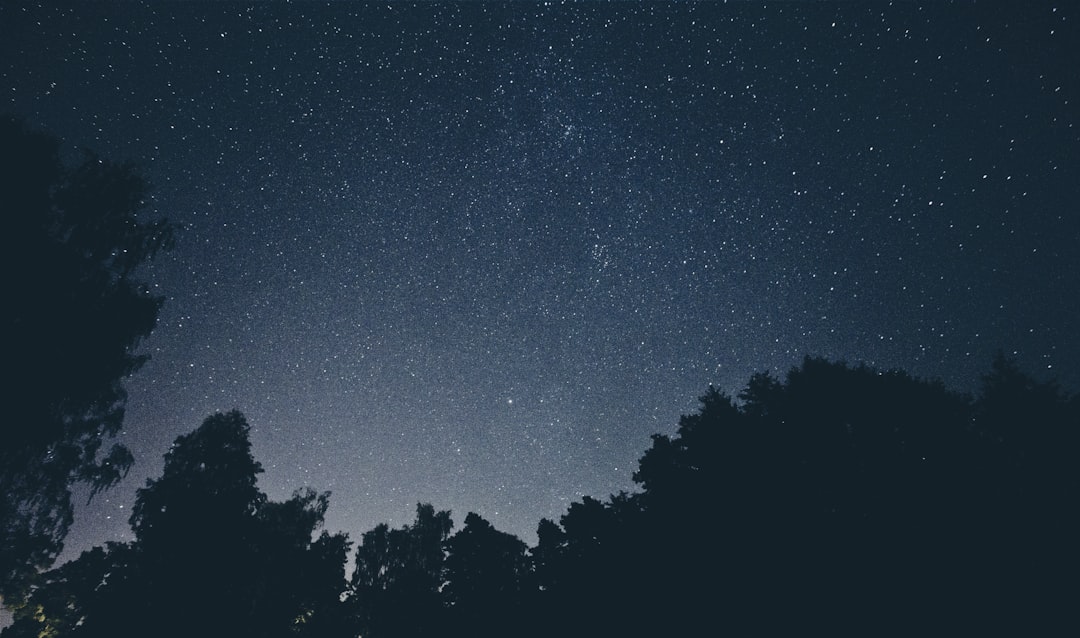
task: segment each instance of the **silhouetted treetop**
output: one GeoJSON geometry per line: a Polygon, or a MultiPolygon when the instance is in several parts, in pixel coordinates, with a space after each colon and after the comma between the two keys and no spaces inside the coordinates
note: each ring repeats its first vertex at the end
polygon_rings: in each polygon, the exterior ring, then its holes
{"type": "Polygon", "coordinates": [[[514,535],[497,530],[478,514],[470,512],[465,519],[463,528],[446,541],[446,556],[443,586],[441,592],[445,604],[450,608],[449,623],[452,635],[484,637],[505,635],[508,628],[520,622],[523,609],[523,589],[529,581],[529,565],[526,545],[514,535]]]}
{"type": "Polygon", "coordinates": [[[1079,566],[1080,486],[1076,462],[1080,421],[1076,397],[1066,397],[1055,384],[1036,382],[1000,356],[976,398],[903,373],[809,358],[780,380],[768,374],[753,375],[736,402],[712,387],[702,398],[699,412],[682,417],[675,435],[655,435],[634,476],[643,491],[602,501],[587,497],[571,506],[559,526],[544,520],[534,555],[539,606],[576,611],[582,619],[572,632],[552,625],[546,630],[585,636],[605,630],[622,635],[688,634],[716,619],[735,635],[782,635],[810,627],[843,635],[911,633],[933,618],[951,631],[1023,631],[1060,622],[1077,587],[1065,584],[1079,566]],[[679,609],[679,615],[611,616],[595,610],[621,604],[623,609],[679,609]]]}
{"type": "Polygon", "coordinates": [[[163,475],[157,479],[148,479],[146,486],[138,490],[130,521],[137,538],[144,544],[159,542],[187,542],[216,534],[224,525],[239,528],[247,524],[265,501],[265,497],[256,486],[257,475],[263,471],[261,465],[252,457],[249,435],[250,427],[241,412],[234,411],[210,416],[194,432],[179,437],[165,456],[163,475]]]}
{"type": "Polygon", "coordinates": [[[350,582],[348,604],[356,626],[362,635],[377,638],[384,636],[416,637],[434,635],[444,620],[440,589],[443,583],[444,547],[453,525],[449,510],[436,512],[431,504],[417,504],[415,522],[395,530],[382,524],[363,534],[356,555],[356,565],[350,582]]]}
{"type": "Polygon", "coordinates": [[[172,243],[174,227],[165,220],[145,221],[138,216],[147,186],[130,164],[115,164],[88,154],[73,168],[61,163],[58,141],[9,117],[0,117],[0,192],[6,212],[2,256],[8,277],[3,330],[5,358],[12,373],[7,378],[8,413],[3,423],[0,460],[0,594],[11,594],[34,569],[46,566],[56,557],[71,520],[70,484],[88,483],[92,494],[117,482],[134,461],[126,447],[106,444],[121,427],[126,396],[121,382],[139,368],[146,358],[136,353],[137,344],[153,330],[163,298],[152,295],[135,276],[136,269],[172,243]]]}
{"type": "Polygon", "coordinates": [[[1052,383],[1035,382],[1003,357],[996,361],[976,397],[901,373],[808,358],[781,379],[755,374],[735,400],[709,387],[697,412],[682,417],[673,435],[655,435],[634,476],[642,490],[573,502],[557,522],[541,519],[534,549],[472,512],[455,535],[450,513],[418,503],[414,521],[394,530],[384,523],[363,534],[353,574],[346,584],[343,564],[350,544],[344,535],[320,532],[330,495],[305,488],[283,503],[270,502],[255,486],[260,467],[251,454],[248,424],[239,412],[213,415],[169,450],[162,475],[139,491],[132,519],[136,541],[99,548],[39,577],[13,605],[17,621],[3,636],[135,636],[152,626],[156,634],[415,638],[441,636],[635,636],[719,634],[772,636],[811,632],[841,636],[940,634],[1072,635],[1080,558],[1080,486],[1077,469],[1079,404],[1052,383]]]}
{"type": "Polygon", "coordinates": [[[261,466],[251,457],[248,424],[239,411],[212,415],[195,432],[179,437],[166,455],[164,473],[139,491],[132,523],[137,535],[135,542],[94,549],[55,570],[44,573],[12,607],[16,622],[3,636],[135,637],[150,634],[167,636],[307,636],[351,638],[355,635],[342,601],[346,586],[344,565],[350,542],[344,534],[321,531],[330,495],[304,488],[282,503],[269,501],[254,485],[261,466]]]}
{"type": "Polygon", "coordinates": [[[460,607],[495,605],[501,598],[513,598],[528,568],[526,557],[527,546],[514,535],[495,529],[491,524],[476,513],[470,512],[465,519],[464,526],[446,542],[447,555],[446,564],[447,572],[444,590],[450,603],[460,607]]]}

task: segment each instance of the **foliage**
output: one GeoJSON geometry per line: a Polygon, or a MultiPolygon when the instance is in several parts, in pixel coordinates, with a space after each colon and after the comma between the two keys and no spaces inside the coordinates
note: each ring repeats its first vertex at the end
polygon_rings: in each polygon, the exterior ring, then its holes
{"type": "Polygon", "coordinates": [[[695,628],[713,626],[738,634],[777,635],[811,630],[844,635],[919,633],[932,621],[940,632],[1044,632],[1064,626],[1076,587],[1068,583],[1080,565],[1076,540],[1080,535],[1080,486],[1075,461],[1080,423],[1077,398],[1067,398],[1056,385],[1035,382],[999,356],[975,399],[907,375],[809,358],[780,381],[766,374],[755,375],[736,401],[712,388],[703,396],[700,412],[682,418],[675,436],[656,435],[633,476],[644,491],[601,502],[588,498],[571,506],[558,527],[545,520],[534,556],[544,556],[538,572],[548,608],[574,609],[577,619],[572,627],[550,626],[546,630],[585,636],[602,630],[631,635],[695,633],[695,628]],[[627,613],[608,613],[620,602],[627,613]]]}
{"type": "Polygon", "coordinates": [[[137,629],[176,635],[293,635],[399,637],[453,636],[744,635],[828,634],[832,635],[991,634],[1054,634],[1077,627],[1071,615],[1080,560],[1080,489],[1076,465],[1080,403],[1053,384],[1036,382],[999,357],[974,398],[904,374],[809,358],[781,379],[755,374],[736,400],[710,387],[697,413],[682,417],[673,435],[656,435],[633,476],[641,491],[573,502],[558,522],[540,520],[534,549],[472,512],[455,535],[450,513],[420,503],[413,523],[394,530],[383,524],[363,534],[347,589],[342,564],[349,544],[343,535],[316,534],[328,506],[328,495],[304,490],[285,503],[270,503],[254,484],[260,467],[251,454],[247,423],[239,413],[214,415],[167,453],[164,475],[140,491],[132,523],[138,539],[130,545],[108,545],[44,575],[30,595],[19,600],[12,636],[130,636],[137,629]]]}
{"type": "Polygon", "coordinates": [[[146,358],[135,353],[139,342],[153,330],[163,298],[150,294],[134,272],[172,242],[174,227],[165,220],[141,222],[138,215],[147,186],[130,165],[109,163],[89,154],[71,169],[61,162],[58,142],[9,118],[0,118],[0,193],[4,199],[6,231],[2,233],[4,269],[9,274],[3,326],[5,359],[12,374],[7,375],[8,416],[3,420],[0,455],[0,595],[11,597],[35,571],[53,563],[72,519],[70,485],[85,482],[93,494],[117,482],[134,460],[122,445],[104,446],[121,428],[126,395],[121,382],[139,368],[146,358]]]}
{"type": "Polygon", "coordinates": [[[430,504],[418,504],[414,523],[394,530],[382,524],[362,535],[362,541],[357,551],[355,569],[350,582],[348,603],[362,636],[373,638],[384,636],[407,637],[429,636],[435,634],[444,619],[439,591],[443,583],[444,547],[453,525],[449,511],[436,512],[430,504]]]}
{"type": "Polygon", "coordinates": [[[465,517],[464,527],[446,542],[445,579],[442,594],[451,611],[449,622],[456,635],[481,636],[500,636],[521,618],[524,585],[527,581],[528,569],[527,546],[514,535],[499,531],[476,513],[471,512],[465,517]]]}
{"type": "Polygon", "coordinates": [[[74,561],[46,574],[15,607],[16,622],[3,636],[59,635],[80,637],[161,635],[190,636],[348,636],[343,619],[344,563],[349,544],[344,534],[315,533],[322,526],[330,495],[304,489],[283,503],[270,502],[254,485],[261,468],[250,453],[249,426],[240,412],[212,415],[193,433],[179,437],[166,457],[163,475],[139,491],[131,521],[137,539],[131,544],[112,544],[105,550],[95,548],[74,561]]]}

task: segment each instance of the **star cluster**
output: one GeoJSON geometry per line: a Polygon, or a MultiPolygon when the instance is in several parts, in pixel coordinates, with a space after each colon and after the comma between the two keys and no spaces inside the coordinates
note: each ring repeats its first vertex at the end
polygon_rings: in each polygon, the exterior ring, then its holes
{"type": "Polygon", "coordinates": [[[121,3],[0,7],[0,106],[77,147],[136,162],[155,188],[146,214],[163,214],[185,226],[178,248],[147,267],[144,277],[167,300],[159,326],[142,348],[154,358],[127,384],[131,395],[124,437],[139,463],[123,484],[79,513],[69,551],[130,535],[125,523],[135,489],[158,472],[169,443],[214,411],[239,407],[252,422],[255,453],[266,469],[260,484],[275,499],[303,485],[334,491],[328,526],[358,534],[380,522],[406,523],[419,500],[452,510],[458,520],[471,510],[531,542],[540,516],[557,517],[573,499],[632,488],[631,473],[652,432],[671,432],[710,382],[735,394],[753,371],[783,372],[809,354],[902,369],[970,391],[998,348],[1036,375],[1080,387],[1075,317],[1080,316],[1078,65],[1077,13],[1068,3],[994,7],[971,3],[389,3],[121,3]]]}

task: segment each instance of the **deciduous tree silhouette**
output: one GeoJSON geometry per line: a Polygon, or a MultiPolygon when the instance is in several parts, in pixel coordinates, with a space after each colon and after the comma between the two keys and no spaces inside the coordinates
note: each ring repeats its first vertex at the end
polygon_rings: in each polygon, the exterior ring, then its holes
{"type": "Polygon", "coordinates": [[[251,454],[248,423],[238,411],[210,416],[195,432],[179,437],[166,456],[162,477],[148,480],[146,486],[138,491],[130,522],[139,544],[146,578],[145,592],[140,601],[147,618],[165,617],[182,609],[200,610],[201,614],[185,614],[175,622],[197,635],[202,614],[220,619],[222,635],[230,631],[243,632],[252,603],[248,589],[257,559],[252,550],[257,538],[258,512],[267,499],[256,487],[256,477],[263,469],[251,454]]]}
{"type": "Polygon", "coordinates": [[[305,489],[283,503],[269,502],[254,482],[261,468],[251,455],[248,424],[239,412],[212,415],[195,431],[178,439],[166,456],[164,474],[139,491],[131,521],[137,537],[135,543],[93,550],[50,573],[17,605],[16,622],[4,635],[23,636],[135,637],[150,634],[169,636],[350,636],[341,599],[345,586],[344,563],[349,544],[344,534],[317,533],[328,507],[328,495],[305,489]]]}
{"type": "Polygon", "coordinates": [[[0,633],[4,638],[29,638],[107,635],[101,628],[133,621],[130,601],[137,601],[142,589],[138,553],[134,545],[125,543],[108,543],[104,548],[97,547],[83,553],[79,558],[42,574],[23,597],[10,603],[15,623],[0,633]]]}
{"type": "Polygon", "coordinates": [[[356,556],[356,565],[350,584],[349,604],[361,635],[372,638],[392,637],[403,638],[432,636],[441,634],[446,621],[440,591],[443,581],[444,547],[453,525],[449,511],[436,512],[430,504],[418,504],[414,523],[394,530],[383,524],[363,534],[356,556]]]}
{"type": "Polygon", "coordinates": [[[329,492],[318,493],[309,488],[298,491],[287,501],[280,503],[268,501],[259,508],[255,547],[257,554],[256,567],[247,586],[252,600],[250,619],[245,628],[247,635],[276,636],[311,636],[319,638],[356,638],[348,622],[342,596],[346,588],[345,561],[350,544],[345,534],[320,532],[329,503],[329,492]]]}
{"type": "Polygon", "coordinates": [[[442,589],[443,596],[450,609],[450,620],[453,635],[482,637],[506,635],[508,628],[520,623],[523,609],[523,586],[527,581],[529,568],[526,545],[514,535],[497,530],[487,521],[477,514],[471,512],[466,516],[463,528],[446,542],[445,584],[442,589]]]}
{"type": "Polygon", "coordinates": [[[124,636],[146,633],[173,635],[293,635],[389,637],[518,635],[529,636],[786,635],[796,633],[858,635],[1075,633],[1080,499],[1077,464],[1080,401],[1021,373],[1011,362],[999,358],[975,398],[903,374],[809,358],[781,379],[755,374],[736,400],[710,388],[697,413],[682,417],[675,435],[656,435],[633,476],[642,491],[573,503],[557,523],[544,519],[538,527],[539,544],[526,555],[523,544],[471,512],[454,537],[449,512],[418,504],[415,522],[395,530],[383,524],[364,534],[344,600],[342,596],[345,535],[314,535],[328,507],[327,495],[304,490],[285,503],[269,503],[254,483],[260,467],[251,455],[247,424],[239,413],[215,415],[168,452],[164,474],[140,491],[132,522],[138,540],[88,552],[76,561],[45,574],[20,602],[10,636],[124,636]]]}
{"type": "Polygon", "coordinates": [[[693,633],[706,629],[743,635],[773,635],[810,631],[844,635],[942,633],[1047,631],[1077,624],[1068,611],[1080,589],[1071,577],[1079,567],[1076,538],[1080,538],[1080,490],[1077,479],[1078,427],[1077,399],[1065,397],[1055,385],[1037,383],[1000,358],[976,399],[907,375],[809,358],[780,381],[764,374],[753,376],[737,402],[713,389],[704,395],[699,413],[683,417],[675,436],[655,435],[634,476],[644,491],[603,501],[587,498],[571,506],[558,527],[547,521],[533,557],[544,557],[535,571],[543,609],[572,610],[576,622],[544,627],[563,635],[693,633]],[[621,600],[621,613],[609,612],[621,600]]]}
{"type": "Polygon", "coordinates": [[[138,215],[147,187],[130,164],[112,164],[89,154],[73,169],[62,164],[57,141],[46,135],[28,130],[22,123],[7,117],[0,118],[0,190],[5,212],[2,253],[7,280],[3,333],[5,359],[10,373],[5,380],[8,400],[0,448],[0,596],[14,596],[34,571],[53,563],[72,519],[71,484],[88,483],[92,494],[115,483],[133,463],[129,451],[121,445],[104,446],[121,427],[126,396],[121,382],[140,367],[146,358],[135,354],[139,341],[153,330],[163,298],[151,294],[135,275],[135,270],[171,244],[174,227],[164,220],[144,221],[138,215]]]}

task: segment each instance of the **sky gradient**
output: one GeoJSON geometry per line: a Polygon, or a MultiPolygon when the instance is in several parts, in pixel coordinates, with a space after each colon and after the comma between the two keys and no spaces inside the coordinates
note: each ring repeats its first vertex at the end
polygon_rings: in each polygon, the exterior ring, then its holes
{"type": "Polygon", "coordinates": [[[333,491],[327,527],[358,535],[381,522],[408,523],[419,500],[452,510],[458,526],[470,510],[532,544],[540,517],[557,518],[573,500],[632,488],[631,474],[652,433],[671,433],[710,383],[735,394],[754,371],[784,372],[808,354],[898,369],[971,391],[999,348],[1035,376],[1080,389],[1080,220],[1079,15],[1072,3],[635,3],[91,3],[41,7],[0,3],[0,109],[61,138],[66,149],[90,148],[108,159],[134,161],[154,188],[145,210],[185,225],[177,247],[144,270],[144,279],[168,300],[144,349],[153,359],[127,383],[130,399],[124,435],[138,463],[122,484],[79,510],[65,556],[107,540],[130,540],[127,521],[136,488],[160,472],[169,444],[215,411],[239,408],[250,420],[262,488],[276,500],[305,485],[333,491]]]}

